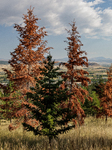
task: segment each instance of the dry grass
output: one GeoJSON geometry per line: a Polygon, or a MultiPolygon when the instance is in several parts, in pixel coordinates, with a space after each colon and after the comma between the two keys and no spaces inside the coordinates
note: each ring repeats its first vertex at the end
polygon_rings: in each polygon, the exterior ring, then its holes
{"type": "Polygon", "coordinates": [[[8,131],[7,126],[9,125],[1,125],[0,128],[0,150],[44,150],[111,150],[112,148],[112,121],[110,117],[106,125],[103,119],[98,119],[98,120],[92,117],[90,117],[85,119],[85,123],[83,126],[75,128],[76,129],[72,130],[65,134],[59,135],[58,139],[56,140],[53,139],[52,142],[52,147],[50,148],[49,146],[48,139],[47,137],[39,136],[34,136],[32,132],[25,132],[23,135],[23,131],[22,128],[16,130],[12,132],[8,131]]]}

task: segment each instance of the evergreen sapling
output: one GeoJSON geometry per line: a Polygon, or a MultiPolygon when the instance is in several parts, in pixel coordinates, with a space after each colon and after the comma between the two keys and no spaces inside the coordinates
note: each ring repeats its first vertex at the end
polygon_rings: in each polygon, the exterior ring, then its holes
{"type": "Polygon", "coordinates": [[[29,92],[27,93],[27,97],[30,99],[31,103],[26,102],[26,103],[23,104],[32,112],[31,122],[33,121],[35,122],[34,126],[28,122],[23,123],[23,125],[27,131],[33,131],[35,135],[43,135],[48,136],[50,145],[51,145],[51,141],[52,139],[57,137],[57,135],[63,133],[72,128],[76,126],[75,125],[71,123],[71,125],[69,124],[68,123],[72,121],[72,119],[76,117],[76,115],[72,114],[70,108],[66,108],[62,105],[64,104],[68,101],[72,94],[68,94],[68,89],[63,86],[66,79],[57,80],[59,76],[63,75],[61,74],[63,73],[59,71],[59,67],[54,67],[55,62],[53,61],[52,60],[52,56],[50,55],[48,55],[47,60],[44,61],[44,68],[40,68],[41,74],[42,76],[38,78],[36,78],[36,86],[31,88],[32,92],[31,93],[29,92]]]}

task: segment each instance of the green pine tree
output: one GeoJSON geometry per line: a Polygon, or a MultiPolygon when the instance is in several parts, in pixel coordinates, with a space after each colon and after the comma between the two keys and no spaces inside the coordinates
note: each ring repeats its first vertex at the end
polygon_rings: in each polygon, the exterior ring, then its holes
{"type": "Polygon", "coordinates": [[[93,92],[89,94],[92,98],[92,101],[89,101],[86,97],[84,105],[82,102],[81,105],[85,113],[85,115],[89,115],[87,116],[92,115],[93,116],[97,114],[97,110],[95,109],[96,107],[100,108],[100,99],[99,101],[98,96],[95,91],[91,91],[93,92]]]}
{"type": "Polygon", "coordinates": [[[43,135],[48,136],[50,145],[51,145],[51,141],[52,139],[57,137],[57,135],[65,132],[74,127],[75,127],[75,125],[71,123],[69,125],[69,122],[73,121],[71,120],[77,116],[73,114],[72,113],[70,108],[65,108],[64,106],[65,102],[67,102],[71,95],[68,95],[68,89],[63,86],[63,82],[67,79],[60,79],[59,81],[59,76],[63,75],[62,74],[59,70],[59,67],[54,67],[55,62],[53,61],[52,60],[52,56],[50,54],[44,62],[44,69],[42,69],[40,68],[42,76],[37,79],[36,80],[36,87],[32,88],[31,87],[32,93],[28,92],[27,95],[30,101],[30,103],[25,103],[24,105],[30,110],[32,114],[31,121],[29,122],[26,121],[23,125],[27,131],[33,131],[35,135],[43,135]],[[34,122],[34,125],[30,123],[34,122]]]}

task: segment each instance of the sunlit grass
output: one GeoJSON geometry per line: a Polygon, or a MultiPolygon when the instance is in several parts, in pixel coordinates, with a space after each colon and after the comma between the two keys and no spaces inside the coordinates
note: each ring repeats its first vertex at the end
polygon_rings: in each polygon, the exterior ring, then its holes
{"type": "Polygon", "coordinates": [[[54,140],[53,138],[52,143],[51,149],[48,142],[48,138],[43,136],[36,136],[31,132],[24,132],[23,134],[23,130],[22,127],[12,132],[8,131],[8,124],[4,126],[5,125],[1,125],[0,128],[0,150],[44,150],[51,150],[49,149],[56,150],[100,150],[111,150],[112,148],[112,119],[110,118],[108,118],[108,120],[107,124],[105,124],[105,120],[101,119],[96,119],[92,117],[90,117],[85,119],[85,124],[72,130],[65,134],[59,135],[58,139],[54,140]]]}

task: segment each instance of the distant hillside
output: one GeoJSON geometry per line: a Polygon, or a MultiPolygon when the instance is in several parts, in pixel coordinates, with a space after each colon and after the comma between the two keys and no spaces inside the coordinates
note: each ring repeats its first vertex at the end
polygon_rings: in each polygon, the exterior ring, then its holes
{"type": "MultiPolygon", "coordinates": [[[[99,57],[95,57],[93,58],[89,58],[88,61],[90,64],[91,65],[110,65],[112,63],[112,59],[111,58],[99,57]]],[[[59,63],[62,62],[67,62],[68,60],[67,56],[66,58],[55,59],[55,61],[59,62],[59,63]]],[[[1,59],[0,57],[0,64],[8,64],[8,60],[4,59],[1,59]]],[[[58,63],[57,63],[57,64],[58,64],[58,63]]]]}
{"type": "MultiPolygon", "coordinates": [[[[99,57],[95,57],[93,58],[89,58],[88,61],[89,63],[96,63],[100,65],[110,65],[112,63],[112,59],[111,58],[99,57]]],[[[67,57],[65,58],[59,59],[55,59],[56,61],[63,62],[67,62],[68,58],[67,57]]],[[[95,65],[96,64],[94,64],[94,65],[95,65]]]]}
{"type": "Polygon", "coordinates": [[[66,58],[55,59],[55,61],[63,62],[67,62],[68,60],[67,56],[66,58]]]}
{"type": "Polygon", "coordinates": [[[91,58],[90,57],[89,62],[96,62],[100,64],[111,64],[112,63],[112,59],[111,58],[99,57],[93,57],[95,58],[91,58]]]}
{"type": "Polygon", "coordinates": [[[101,66],[97,63],[93,62],[89,62],[88,65],[91,66],[101,66]]]}
{"type": "Polygon", "coordinates": [[[0,60],[0,64],[2,64],[7,65],[8,63],[8,61],[0,60]]]}

